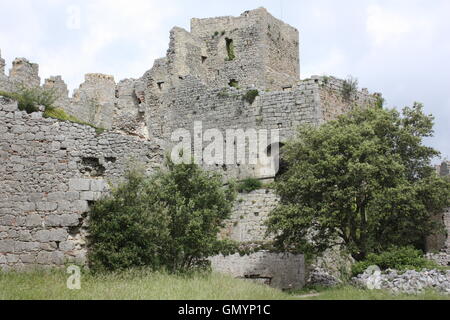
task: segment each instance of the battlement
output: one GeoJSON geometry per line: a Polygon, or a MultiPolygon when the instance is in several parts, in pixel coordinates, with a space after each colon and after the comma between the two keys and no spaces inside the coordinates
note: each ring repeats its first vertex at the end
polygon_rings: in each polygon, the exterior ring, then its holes
{"type": "Polygon", "coordinates": [[[9,75],[10,81],[20,83],[25,86],[34,87],[40,86],[39,68],[39,64],[29,62],[26,58],[16,58],[12,64],[12,69],[10,69],[9,75]]]}
{"type": "Polygon", "coordinates": [[[115,83],[114,77],[112,75],[108,75],[99,73],[90,73],[85,75],[85,81],[88,82],[96,82],[98,81],[111,82],[115,83]]]}

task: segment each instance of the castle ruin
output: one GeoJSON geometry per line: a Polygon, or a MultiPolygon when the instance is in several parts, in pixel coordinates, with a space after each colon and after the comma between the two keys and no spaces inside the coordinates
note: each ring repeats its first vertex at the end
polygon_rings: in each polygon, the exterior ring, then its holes
{"type": "MultiPolygon", "coordinates": [[[[155,60],[153,67],[138,79],[126,79],[116,83],[112,76],[100,74],[86,74],[84,83],[69,98],[67,86],[60,76],[49,77],[42,86],[57,93],[56,106],[83,121],[108,130],[100,134],[92,127],[43,117],[41,112],[29,114],[18,110],[17,102],[0,97],[0,212],[0,268],[4,270],[29,268],[35,266],[60,266],[67,262],[85,263],[86,256],[85,233],[85,219],[90,205],[106,193],[110,184],[118,181],[131,162],[138,161],[150,173],[162,164],[164,156],[173,146],[172,133],[181,127],[193,133],[195,122],[201,122],[203,130],[218,129],[224,132],[230,129],[250,128],[271,130],[278,129],[282,143],[294,135],[297,125],[306,124],[319,125],[355,108],[373,107],[379,98],[365,89],[344,94],[345,81],[333,77],[317,76],[301,80],[299,54],[300,43],[298,30],[275,18],[262,7],[235,17],[192,19],[190,32],[178,27],[171,29],[169,47],[166,57],[155,60]],[[249,90],[254,94],[253,99],[244,99],[249,90]]],[[[259,252],[250,256],[212,257],[213,268],[244,278],[250,278],[282,288],[301,287],[304,283],[305,262],[302,255],[281,254],[259,252]]],[[[221,235],[248,244],[265,241],[263,222],[278,200],[270,189],[240,195],[229,223],[221,235]]],[[[20,86],[39,87],[41,83],[37,65],[23,58],[15,60],[8,76],[4,75],[6,62],[0,57],[0,90],[13,91],[20,86]]],[[[250,177],[273,179],[275,174],[256,164],[238,163],[234,164],[203,164],[205,169],[219,171],[227,178],[244,179],[250,177]]]]}

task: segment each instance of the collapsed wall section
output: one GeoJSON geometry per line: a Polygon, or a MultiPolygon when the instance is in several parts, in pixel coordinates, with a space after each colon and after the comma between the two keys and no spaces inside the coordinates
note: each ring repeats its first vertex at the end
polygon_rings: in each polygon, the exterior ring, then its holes
{"type": "Polygon", "coordinates": [[[43,118],[40,112],[29,114],[19,111],[15,101],[0,97],[0,179],[2,183],[0,190],[0,268],[4,270],[31,268],[35,266],[60,266],[69,261],[81,264],[85,262],[86,251],[85,238],[86,215],[90,205],[108,191],[110,184],[119,181],[128,167],[134,163],[143,164],[147,172],[151,172],[162,163],[162,153],[159,146],[137,137],[108,132],[99,135],[92,127],[72,123],[43,118]]]}

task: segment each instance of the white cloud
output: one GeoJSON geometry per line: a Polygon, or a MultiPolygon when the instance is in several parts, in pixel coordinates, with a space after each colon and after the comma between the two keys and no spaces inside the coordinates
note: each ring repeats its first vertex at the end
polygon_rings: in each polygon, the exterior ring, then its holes
{"type": "Polygon", "coordinates": [[[84,73],[99,72],[114,75],[117,81],[127,77],[138,77],[151,67],[154,59],[164,54],[168,43],[168,30],[165,30],[165,20],[175,15],[178,11],[177,6],[170,2],[163,2],[155,0],[125,0],[67,1],[63,2],[54,0],[34,1],[19,0],[2,5],[2,11],[11,13],[9,17],[3,18],[0,22],[0,46],[9,63],[17,56],[23,56],[40,64],[40,74],[42,79],[55,75],[61,75],[71,89],[76,88],[83,80],[84,73]],[[79,11],[80,17],[74,17],[79,11]],[[26,21],[26,23],[17,23],[17,21],[26,21]]]}
{"type": "Polygon", "coordinates": [[[394,12],[384,9],[377,5],[372,5],[368,7],[367,12],[368,16],[367,21],[367,30],[369,34],[374,40],[376,45],[381,45],[387,41],[391,40],[395,40],[395,38],[404,34],[412,31],[412,22],[405,17],[398,14],[394,12]]]}
{"type": "Polygon", "coordinates": [[[345,53],[339,48],[333,47],[335,48],[331,48],[329,53],[315,63],[308,64],[304,69],[301,69],[302,79],[307,78],[313,75],[334,74],[339,74],[342,72],[342,68],[346,63],[345,53]]]}
{"type": "Polygon", "coordinates": [[[406,38],[410,40],[414,37],[416,41],[423,41],[427,42],[433,37],[435,26],[436,11],[431,13],[425,9],[421,11],[415,10],[406,3],[405,6],[394,7],[375,5],[369,5],[367,8],[367,18],[366,29],[373,42],[374,45],[380,47],[386,45],[393,45],[406,38]]]}

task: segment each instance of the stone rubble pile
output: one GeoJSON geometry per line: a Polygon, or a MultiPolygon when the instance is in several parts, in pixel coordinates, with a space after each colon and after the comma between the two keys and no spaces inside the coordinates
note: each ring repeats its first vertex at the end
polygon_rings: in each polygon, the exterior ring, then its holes
{"type": "Polygon", "coordinates": [[[441,252],[437,253],[427,253],[425,256],[427,259],[433,261],[442,266],[449,266],[450,264],[450,254],[445,252],[441,252]]]}
{"type": "Polygon", "coordinates": [[[337,286],[338,285],[342,283],[339,279],[332,275],[324,269],[319,267],[317,267],[310,271],[309,276],[307,280],[307,285],[310,286],[331,287],[337,286]]]}
{"type": "Polygon", "coordinates": [[[409,270],[405,272],[401,272],[389,269],[378,275],[368,272],[363,273],[352,279],[352,283],[357,286],[367,288],[372,284],[372,288],[388,290],[395,293],[399,293],[416,294],[428,289],[433,289],[441,293],[450,294],[450,270],[443,271],[435,270],[427,270],[425,269],[419,272],[414,270],[409,270]]]}

